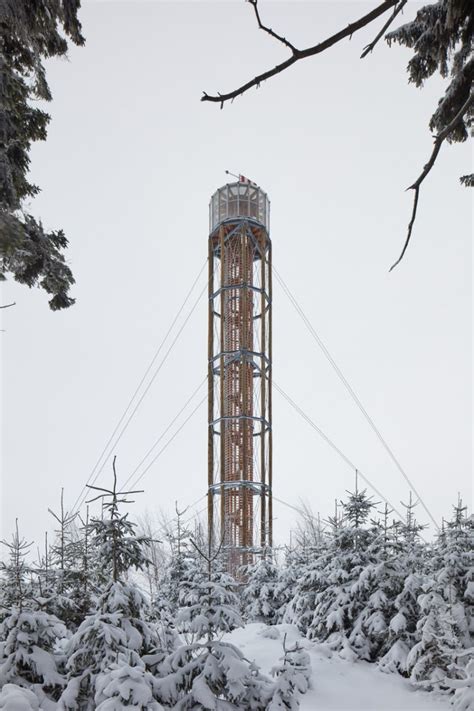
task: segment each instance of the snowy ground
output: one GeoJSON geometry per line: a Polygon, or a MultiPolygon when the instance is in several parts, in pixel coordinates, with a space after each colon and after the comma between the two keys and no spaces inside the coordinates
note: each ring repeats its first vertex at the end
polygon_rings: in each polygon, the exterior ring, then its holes
{"type": "Polygon", "coordinates": [[[292,644],[297,638],[310,654],[313,673],[311,690],[301,698],[301,711],[448,711],[451,707],[448,699],[438,697],[430,693],[414,690],[406,680],[395,675],[382,673],[374,665],[363,662],[352,663],[342,660],[335,655],[329,656],[324,646],[311,643],[301,638],[295,627],[288,625],[279,625],[267,628],[264,624],[254,623],[230,633],[226,638],[235,642],[249,659],[255,659],[264,672],[269,673],[281,655],[283,635],[287,632],[287,644],[292,644]],[[279,638],[273,639],[265,635],[274,634],[279,638]]]}

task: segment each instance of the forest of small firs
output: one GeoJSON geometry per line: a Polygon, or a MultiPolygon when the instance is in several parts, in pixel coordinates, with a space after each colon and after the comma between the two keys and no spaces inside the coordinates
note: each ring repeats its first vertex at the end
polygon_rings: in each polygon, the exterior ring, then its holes
{"type": "Polygon", "coordinates": [[[223,709],[260,710],[299,709],[299,699],[310,685],[311,669],[308,644],[324,645],[343,660],[371,662],[384,672],[407,678],[413,686],[448,697],[457,711],[474,709],[474,562],[473,557],[474,519],[458,499],[434,541],[426,542],[412,502],[406,508],[405,520],[394,520],[388,507],[381,511],[364,490],[351,492],[324,523],[307,513],[298,524],[290,546],[266,551],[232,577],[228,572],[228,553],[223,546],[210,548],[199,522],[191,529],[184,513],[177,511],[173,521],[153,526],[149,517],[138,525],[129,519],[124,498],[112,491],[102,499],[100,516],[52,512],[56,526],[55,538],[38,548],[23,538],[19,526],[3,544],[0,597],[0,708],[7,711],[38,710],[82,711],[124,709],[223,709]],[[284,623],[296,626],[305,644],[284,645],[271,677],[266,674],[224,635],[251,621],[271,626],[284,623]]]}

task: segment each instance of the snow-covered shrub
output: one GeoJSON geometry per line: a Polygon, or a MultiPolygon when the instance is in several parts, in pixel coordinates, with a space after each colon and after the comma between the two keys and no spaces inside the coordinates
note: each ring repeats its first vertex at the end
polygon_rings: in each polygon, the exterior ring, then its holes
{"type": "MultiPolygon", "coordinates": [[[[465,670],[466,678],[461,680],[453,681],[449,683],[450,688],[454,688],[455,690],[453,701],[453,705],[454,711],[474,711],[474,657],[472,657],[468,663],[465,670]]],[[[472,652],[474,655],[474,648],[472,652]]]]}
{"type": "Polygon", "coordinates": [[[414,635],[415,643],[406,658],[406,667],[412,681],[427,688],[445,689],[450,687],[450,680],[462,678],[463,670],[457,661],[460,651],[469,647],[472,642],[472,623],[473,601],[470,597],[470,588],[474,574],[474,528],[472,518],[466,518],[466,509],[459,500],[454,509],[453,518],[443,528],[434,547],[428,565],[432,576],[423,584],[423,593],[418,598],[416,631],[414,635]]]}
{"type": "MultiPolygon", "coordinates": [[[[370,561],[361,572],[351,591],[353,595],[357,594],[362,605],[362,610],[353,622],[351,632],[348,638],[352,648],[359,656],[369,661],[385,660],[381,667],[386,671],[402,671],[404,658],[413,644],[410,634],[415,631],[418,611],[417,597],[420,591],[420,585],[418,577],[409,574],[420,546],[416,543],[410,544],[408,538],[412,541],[414,522],[411,522],[409,536],[400,540],[398,527],[388,522],[389,510],[386,505],[383,522],[373,522],[375,536],[367,551],[370,561]]],[[[419,569],[423,566],[418,565],[413,569],[419,569]]]]}
{"type": "Polygon", "coordinates": [[[242,593],[242,609],[246,620],[256,622],[264,622],[268,624],[277,624],[278,620],[278,614],[283,602],[278,593],[279,589],[278,582],[279,570],[270,556],[259,560],[255,563],[244,568],[245,583],[242,593]]]}
{"type": "Polygon", "coordinates": [[[439,537],[435,549],[432,563],[433,567],[433,576],[436,583],[436,589],[442,596],[449,607],[455,621],[460,642],[464,648],[470,647],[474,642],[474,591],[471,595],[470,591],[474,585],[474,519],[466,517],[466,507],[461,506],[463,502],[459,501],[454,509],[451,521],[447,522],[445,529],[439,537]]]}
{"type": "Polygon", "coordinates": [[[236,646],[217,638],[243,624],[238,609],[238,599],[233,589],[236,585],[229,576],[221,575],[216,581],[196,582],[194,589],[188,589],[185,604],[179,611],[176,625],[189,641],[165,659],[160,668],[161,678],[157,680],[158,698],[164,706],[182,709],[203,709],[230,708],[248,711],[262,711],[266,709],[271,690],[271,681],[261,674],[255,664],[247,660],[236,646]]]}
{"type": "Polygon", "coordinates": [[[296,625],[301,633],[306,634],[313,620],[314,614],[316,595],[323,590],[326,584],[326,579],[324,571],[330,560],[331,555],[324,551],[322,554],[315,554],[309,562],[304,562],[298,559],[292,564],[295,565],[295,572],[296,582],[292,599],[288,601],[283,615],[282,622],[296,625]]]}
{"type": "Polygon", "coordinates": [[[435,584],[431,581],[424,585],[424,592],[418,599],[421,612],[421,616],[417,624],[419,640],[413,647],[407,657],[407,668],[412,682],[429,689],[435,688],[446,689],[446,680],[460,678],[460,668],[456,663],[457,653],[461,647],[457,632],[456,623],[449,609],[441,595],[437,592],[435,584]]]}
{"type": "Polygon", "coordinates": [[[120,658],[117,664],[112,666],[107,672],[99,675],[96,681],[96,693],[95,697],[96,711],[121,711],[125,708],[137,711],[162,711],[163,707],[153,698],[156,691],[156,681],[153,675],[145,669],[143,664],[132,666],[128,664],[126,658],[120,658]]]}
{"type": "Polygon", "coordinates": [[[397,672],[406,676],[408,672],[407,659],[409,653],[416,641],[416,632],[419,613],[418,598],[422,589],[423,577],[415,573],[410,573],[405,579],[402,590],[396,597],[394,603],[394,616],[390,619],[386,643],[388,648],[379,661],[379,667],[385,672],[397,672]]]}
{"type": "Polygon", "coordinates": [[[268,708],[268,711],[297,711],[299,708],[299,695],[306,693],[310,685],[311,667],[309,655],[297,644],[292,648],[286,648],[286,638],[283,643],[284,651],[284,655],[281,659],[281,663],[272,669],[272,673],[276,678],[276,682],[268,708]]]}
{"type": "Polygon", "coordinates": [[[57,640],[66,637],[68,633],[64,625],[57,618],[42,611],[14,610],[0,625],[0,639],[4,640],[0,662],[0,688],[4,685],[9,683],[32,689],[39,687],[49,696],[54,699],[58,696],[65,684],[65,679],[58,669],[58,659],[54,649],[57,640]]]}
{"type": "Polygon", "coordinates": [[[248,661],[235,645],[215,640],[209,643],[195,643],[184,645],[166,660],[162,668],[163,677],[157,681],[159,699],[166,708],[193,709],[217,709],[219,701],[223,708],[230,708],[241,711],[265,711],[271,694],[271,682],[261,674],[256,664],[248,661]],[[226,701],[228,706],[223,706],[226,701]]]}
{"type": "Polygon", "coordinates": [[[171,612],[169,604],[167,600],[155,600],[151,610],[152,625],[157,641],[157,646],[152,649],[149,653],[141,656],[147,668],[155,674],[160,675],[159,669],[162,661],[170,654],[178,649],[181,643],[180,637],[176,629],[175,620],[171,612]]]}
{"type": "Polygon", "coordinates": [[[104,579],[108,576],[108,581],[98,599],[95,612],[88,615],[71,638],[68,648],[68,683],[58,703],[58,711],[93,711],[95,707],[96,682],[99,676],[115,669],[119,659],[126,658],[131,667],[143,666],[142,656],[159,647],[159,638],[154,627],[147,620],[148,605],[142,593],[133,583],[124,581],[126,574],[132,567],[140,571],[147,563],[145,552],[149,539],[135,536],[135,525],[129,521],[127,516],[119,513],[115,478],[114,489],[110,492],[111,502],[104,505],[110,511],[110,517],[105,519],[93,519],[90,524],[94,544],[102,561],[104,579]]]}
{"type": "Polygon", "coordinates": [[[378,561],[370,547],[376,537],[377,532],[364,526],[373,505],[364,491],[350,494],[343,506],[346,515],[342,526],[336,529],[328,552],[323,559],[324,564],[316,578],[319,588],[314,598],[314,612],[307,633],[308,638],[328,642],[333,649],[349,659],[358,657],[371,660],[371,645],[362,627],[354,628],[355,622],[365,610],[372,589],[365,571],[378,561]]]}
{"type": "Polygon", "coordinates": [[[420,614],[418,599],[422,591],[422,586],[426,580],[426,546],[419,536],[424,527],[416,521],[415,512],[418,501],[414,502],[410,493],[409,503],[404,505],[406,509],[406,519],[392,524],[392,552],[393,564],[399,574],[388,579],[390,601],[389,616],[387,633],[381,645],[378,661],[379,667],[382,671],[396,673],[408,676],[407,658],[410,651],[419,639],[417,624],[420,614]]]}
{"type": "Polygon", "coordinates": [[[197,577],[202,577],[202,570],[197,558],[197,554],[190,544],[190,532],[182,521],[182,513],[176,506],[176,516],[173,527],[165,533],[170,547],[171,553],[159,577],[158,595],[160,600],[166,602],[172,615],[176,613],[184,597],[189,586],[192,586],[197,577]]]}
{"type": "Polygon", "coordinates": [[[10,541],[2,540],[0,543],[8,550],[8,557],[7,561],[0,561],[0,569],[2,576],[2,583],[0,587],[0,615],[3,615],[4,610],[15,607],[21,610],[25,601],[31,596],[31,582],[30,573],[31,569],[26,560],[32,543],[28,543],[19,533],[18,519],[16,522],[15,531],[12,535],[10,541]]]}
{"type": "Polygon", "coordinates": [[[8,683],[1,688],[0,695],[0,711],[41,711],[38,699],[34,693],[15,684],[8,683]]]}
{"type": "Polygon", "coordinates": [[[278,571],[278,577],[275,590],[275,597],[279,604],[279,608],[276,612],[275,619],[277,624],[284,621],[288,612],[289,606],[294,598],[296,593],[298,583],[303,574],[303,570],[298,565],[296,560],[289,551],[285,557],[284,565],[278,571]]]}
{"type": "Polygon", "coordinates": [[[85,703],[84,708],[93,708],[92,701],[95,695],[95,685],[97,676],[112,669],[120,657],[126,657],[133,666],[139,665],[142,657],[158,647],[159,639],[153,626],[146,621],[144,612],[146,607],[146,602],[141,592],[132,585],[117,581],[109,584],[99,599],[96,613],[87,616],[69,642],[67,667],[69,672],[68,686],[60,700],[59,709],[75,709],[74,703],[85,703]]]}

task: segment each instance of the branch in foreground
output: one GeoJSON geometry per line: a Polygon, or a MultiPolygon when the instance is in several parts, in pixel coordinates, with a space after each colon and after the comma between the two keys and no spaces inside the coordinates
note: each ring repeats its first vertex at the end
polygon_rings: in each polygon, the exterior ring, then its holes
{"type": "Polygon", "coordinates": [[[258,6],[258,0],[247,0],[253,7],[259,28],[289,48],[293,53],[297,53],[298,51],[295,46],[291,43],[284,37],[276,33],[270,28],[264,25],[261,20],[259,11],[258,6]]]}
{"type": "Polygon", "coordinates": [[[260,28],[285,45],[291,50],[292,54],[288,59],[263,73],[255,77],[235,90],[225,94],[210,95],[204,92],[201,101],[219,103],[222,109],[225,102],[230,101],[243,94],[253,87],[259,87],[262,82],[282,72],[298,61],[319,54],[347,37],[351,38],[354,33],[367,25],[391,8],[399,4],[400,0],[386,0],[367,14],[317,45],[302,50],[298,49],[284,38],[262,24],[258,13],[257,0],[250,0],[254,8],[260,28]]]}
{"type": "Polygon", "coordinates": [[[423,168],[422,172],[416,180],[407,190],[414,190],[415,192],[411,218],[408,227],[407,237],[401,253],[397,261],[390,268],[390,272],[400,263],[403,258],[411,238],[413,226],[416,218],[420,189],[421,185],[435,164],[439,152],[444,141],[469,109],[474,100],[474,95],[472,92],[466,101],[456,115],[446,127],[436,136],[432,153],[428,161],[423,168]]]}
{"type": "Polygon", "coordinates": [[[384,35],[397,16],[403,9],[407,2],[407,0],[401,0],[400,4],[394,8],[393,13],[376,36],[373,41],[366,46],[360,58],[364,58],[370,53],[371,53],[378,42],[384,35]]]}

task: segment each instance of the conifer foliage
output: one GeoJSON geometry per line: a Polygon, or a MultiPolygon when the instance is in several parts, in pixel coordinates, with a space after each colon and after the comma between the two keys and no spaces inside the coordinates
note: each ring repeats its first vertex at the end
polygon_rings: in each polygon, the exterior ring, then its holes
{"type": "Polygon", "coordinates": [[[67,631],[63,623],[53,616],[39,610],[13,610],[10,615],[4,619],[0,626],[0,640],[5,641],[2,645],[2,654],[0,658],[0,688],[5,684],[11,683],[24,688],[29,688],[36,691],[39,697],[46,695],[56,700],[65,685],[65,680],[58,668],[60,661],[54,651],[56,641],[67,637],[67,631]]]}
{"type": "Polygon", "coordinates": [[[421,593],[424,579],[422,574],[425,568],[424,549],[419,536],[424,527],[416,522],[415,511],[418,502],[414,502],[410,493],[409,503],[403,505],[406,509],[406,520],[394,522],[388,527],[385,513],[383,531],[383,560],[380,568],[384,572],[385,596],[388,603],[385,609],[386,632],[376,655],[380,669],[387,672],[396,672],[408,676],[407,657],[416,640],[416,627],[419,615],[418,597],[421,593]]]}
{"type": "Polygon", "coordinates": [[[286,647],[286,634],[283,641],[283,648],[284,654],[279,664],[272,669],[272,674],[278,679],[267,711],[278,711],[282,710],[295,711],[299,708],[299,695],[307,692],[310,685],[311,668],[309,655],[297,643],[291,648],[286,647]]]}
{"type": "Polygon", "coordinates": [[[126,581],[125,576],[131,569],[141,570],[145,565],[148,538],[135,536],[135,524],[129,521],[127,514],[121,514],[119,504],[127,503],[127,494],[137,492],[121,492],[117,490],[117,479],[114,460],[114,485],[112,490],[98,488],[101,493],[96,497],[104,500],[103,506],[108,515],[103,518],[92,519],[90,524],[93,542],[99,553],[104,573],[104,585],[94,611],[88,615],[73,635],[67,649],[68,684],[60,699],[58,709],[65,711],[92,711],[96,706],[96,695],[106,705],[102,708],[114,708],[113,704],[118,704],[124,688],[129,684],[131,694],[137,684],[147,688],[150,694],[154,690],[149,676],[145,674],[145,664],[142,658],[158,646],[159,639],[155,629],[147,620],[147,603],[141,591],[133,584],[126,581]]]}
{"type": "Polygon", "coordinates": [[[355,490],[343,504],[344,515],[343,524],[334,533],[331,549],[326,556],[319,580],[320,588],[315,597],[314,604],[314,613],[308,629],[308,638],[328,641],[332,648],[344,654],[347,658],[352,659],[357,655],[364,659],[371,660],[371,643],[361,626],[356,624],[368,601],[369,588],[363,574],[374,559],[369,550],[375,536],[374,531],[364,526],[374,505],[365,492],[355,490]]]}
{"type": "MultiPolygon", "coordinates": [[[[444,78],[450,78],[446,90],[430,120],[430,129],[434,134],[439,134],[454,122],[447,136],[447,142],[462,142],[467,140],[474,117],[474,103],[471,92],[474,79],[474,60],[472,54],[472,46],[474,33],[472,4],[460,0],[438,0],[419,9],[414,20],[389,33],[386,38],[389,43],[396,42],[413,50],[413,55],[408,64],[409,80],[420,88],[428,79],[437,72],[444,78]]],[[[471,185],[474,175],[461,177],[462,184],[471,185]]]]}
{"type": "Polygon", "coordinates": [[[239,601],[235,591],[236,584],[228,575],[215,573],[213,567],[220,554],[209,549],[207,554],[199,551],[206,568],[206,580],[197,580],[194,587],[189,586],[177,619],[178,628],[187,641],[165,660],[161,668],[162,678],[158,682],[160,700],[166,708],[193,709],[227,709],[264,711],[271,694],[271,681],[261,674],[257,666],[246,658],[236,646],[221,639],[222,635],[244,624],[238,610],[239,601]]]}
{"type": "Polygon", "coordinates": [[[265,556],[258,559],[253,565],[245,567],[245,584],[242,595],[242,601],[245,618],[251,621],[260,621],[269,624],[274,624],[279,621],[278,617],[282,602],[278,581],[278,569],[272,559],[271,551],[267,551],[265,556]]]}
{"type": "Polygon", "coordinates": [[[13,684],[5,684],[0,690],[0,711],[41,711],[38,699],[32,691],[13,684]]]}
{"type": "Polygon", "coordinates": [[[92,487],[103,510],[79,527],[63,506],[55,517],[58,536],[34,565],[29,560],[30,544],[20,534],[18,524],[11,539],[2,541],[6,555],[0,569],[0,711],[117,711],[126,707],[138,711],[195,711],[295,711],[310,682],[310,651],[314,646],[326,655],[377,663],[382,671],[404,675],[415,687],[451,694],[454,711],[473,711],[474,520],[459,499],[435,542],[424,542],[415,514],[416,503],[410,497],[404,521],[395,521],[387,504],[382,510],[361,490],[352,491],[323,526],[318,516],[317,535],[296,537],[281,566],[270,554],[247,568],[239,584],[225,572],[222,550],[196,543],[178,515],[171,556],[155,586],[147,594],[140,588],[151,542],[149,535],[137,535],[137,527],[122,510],[132,492],[119,492],[114,459],[114,483],[111,489],[92,487]],[[239,627],[243,626],[242,609],[262,639],[277,639],[284,630],[283,655],[268,677],[238,645],[239,627]],[[287,644],[297,627],[308,638],[287,644]]]}
{"type": "Polygon", "coordinates": [[[4,280],[9,273],[17,281],[30,287],[38,285],[50,295],[49,307],[54,310],[66,308],[75,301],[67,294],[74,281],[71,271],[65,262],[64,251],[68,243],[62,230],[47,232],[41,223],[32,216],[23,212],[24,200],[39,193],[39,188],[28,181],[27,175],[30,161],[29,154],[32,142],[46,139],[49,115],[34,104],[38,99],[48,101],[52,99],[43,63],[45,58],[65,55],[68,47],[67,39],[80,46],[84,41],[78,16],[79,0],[15,0],[15,2],[2,2],[0,9],[0,268],[0,280],[4,280]]]}
{"type": "Polygon", "coordinates": [[[3,618],[0,624],[0,689],[5,686],[9,686],[9,691],[5,698],[5,705],[33,703],[31,692],[37,700],[55,702],[65,684],[62,667],[64,660],[55,648],[56,642],[69,636],[65,626],[60,620],[41,609],[38,601],[35,596],[35,587],[28,578],[31,571],[26,559],[30,545],[19,534],[18,521],[11,542],[3,541],[9,552],[9,560],[2,567],[6,584],[4,588],[3,618]]]}
{"type": "Polygon", "coordinates": [[[428,545],[420,539],[423,528],[415,519],[415,504],[410,495],[405,521],[391,522],[388,506],[382,512],[382,519],[374,517],[374,505],[365,493],[355,490],[342,505],[342,518],[337,514],[329,520],[330,528],[320,546],[306,560],[296,551],[292,551],[292,560],[298,561],[297,578],[293,599],[288,603],[284,619],[297,625],[311,640],[328,643],[332,649],[345,658],[377,662],[382,671],[400,673],[417,685],[427,689],[448,690],[452,681],[465,679],[466,662],[462,652],[473,645],[473,519],[466,516],[466,509],[460,501],[454,508],[452,520],[446,523],[436,543],[428,545]]]}

